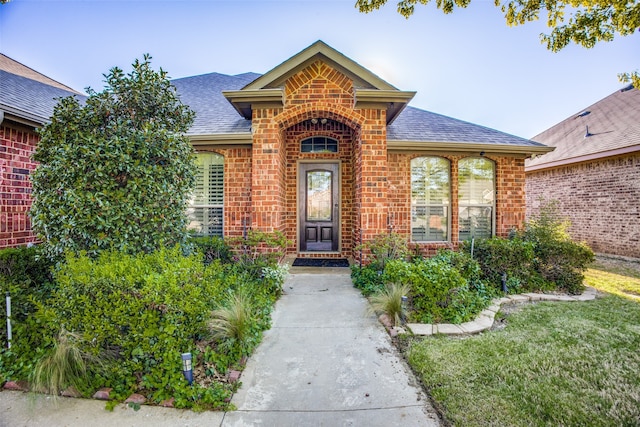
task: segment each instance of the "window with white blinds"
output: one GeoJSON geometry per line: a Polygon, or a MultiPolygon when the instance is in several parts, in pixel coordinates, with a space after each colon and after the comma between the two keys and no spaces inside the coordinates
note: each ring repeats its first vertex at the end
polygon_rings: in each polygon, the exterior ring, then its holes
{"type": "Polygon", "coordinates": [[[450,163],[448,159],[437,157],[419,157],[411,160],[411,239],[415,242],[428,242],[445,241],[449,240],[450,172],[450,163]]]}
{"type": "Polygon", "coordinates": [[[459,175],[458,179],[459,211],[459,241],[468,240],[472,238],[488,238],[493,235],[495,210],[495,164],[490,160],[483,158],[465,158],[460,160],[458,165],[459,175]]]}
{"type": "Polygon", "coordinates": [[[196,155],[196,162],[198,170],[195,187],[187,210],[188,222],[188,229],[197,235],[206,236],[223,236],[223,230],[224,176],[224,157],[214,153],[200,153],[196,155]]]}

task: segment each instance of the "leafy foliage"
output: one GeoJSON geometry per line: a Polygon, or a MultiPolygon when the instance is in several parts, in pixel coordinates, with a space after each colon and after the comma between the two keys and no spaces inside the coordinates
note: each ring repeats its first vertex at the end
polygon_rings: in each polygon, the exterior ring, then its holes
{"type": "Polygon", "coordinates": [[[383,270],[387,262],[391,260],[402,259],[406,259],[409,254],[408,242],[406,238],[396,233],[390,233],[377,235],[370,241],[366,242],[355,248],[356,251],[363,249],[366,255],[365,263],[376,269],[383,270]]]}
{"type": "Polygon", "coordinates": [[[189,242],[193,244],[198,252],[202,254],[206,266],[217,259],[224,264],[232,260],[233,253],[229,245],[222,237],[216,236],[204,236],[202,237],[191,237],[189,242]]]}
{"type": "Polygon", "coordinates": [[[44,126],[34,159],[41,164],[32,175],[34,200],[31,210],[33,228],[44,242],[48,254],[53,257],[62,256],[65,251],[79,252],[84,250],[93,257],[104,249],[116,249],[127,253],[150,252],[159,248],[184,242],[187,237],[184,209],[195,180],[196,169],[192,147],[185,134],[193,121],[194,113],[180,101],[164,70],[152,70],[149,56],[145,55],[142,61],[136,60],[129,75],[115,66],[106,76],[106,86],[100,93],[88,88],[89,97],[84,104],[73,97],[62,98],[55,108],[51,122],[44,126]]]}
{"type": "Polygon", "coordinates": [[[117,251],[103,251],[94,259],[83,253],[68,256],[55,272],[55,289],[46,297],[30,297],[35,308],[29,317],[14,322],[15,338],[11,350],[0,349],[0,373],[4,379],[20,380],[30,378],[37,381],[39,387],[55,391],[71,383],[78,369],[78,353],[86,363],[96,358],[103,362],[97,370],[89,363],[77,389],[87,396],[99,387],[113,387],[112,398],[119,402],[133,392],[144,393],[152,403],[175,397],[175,407],[190,407],[196,409],[226,408],[231,394],[236,386],[221,380],[228,369],[239,364],[242,357],[248,355],[260,341],[262,332],[270,326],[270,312],[285,277],[276,265],[263,263],[274,271],[268,279],[255,277],[243,271],[238,263],[223,264],[218,259],[206,265],[200,253],[185,256],[181,247],[161,249],[150,254],[131,255],[117,251]],[[211,342],[207,325],[213,311],[237,299],[245,301],[246,320],[241,333],[218,337],[211,342]],[[180,353],[192,351],[195,366],[202,374],[203,380],[189,387],[182,375],[180,353]],[[61,340],[60,330],[68,331],[61,340]]]}
{"type": "Polygon", "coordinates": [[[568,231],[570,224],[567,220],[562,219],[556,201],[543,202],[538,215],[533,217],[527,222],[524,233],[524,239],[533,244],[536,258],[536,268],[546,282],[553,283],[556,287],[573,294],[581,293],[584,289],[583,283],[585,270],[596,258],[593,252],[586,244],[572,241],[568,231]]]}
{"type": "Polygon", "coordinates": [[[487,295],[483,295],[470,289],[469,283],[455,267],[444,258],[431,258],[413,264],[408,280],[411,285],[411,297],[412,311],[409,318],[414,321],[425,323],[462,323],[472,319],[483,309],[487,306],[491,298],[487,295]]]}
{"type": "Polygon", "coordinates": [[[279,231],[271,233],[254,230],[249,230],[245,236],[231,237],[226,240],[235,253],[234,261],[243,271],[247,271],[255,277],[262,277],[264,272],[264,268],[269,266],[278,265],[282,262],[286,253],[286,248],[290,243],[282,232],[279,231]]]}
{"type": "Polygon", "coordinates": [[[360,267],[357,265],[351,265],[351,276],[354,286],[360,290],[365,297],[382,291],[385,286],[384,278],[382,276],[382,271],[376,269],[370,265],[360,267]]]}
{"type": "MultiPolygon", "coordinates": [[[[497,237],[487,239],[479,239],[474,242],[473,258],[479,262],[481,273],[481,279],[491,284],[497,289],[501,289],[502,275],[506,274],[508,280],[507,289],[509,293],[518,293],[524,291],[532,291],[540,288],[541,281],[534,268],[534,244],[521,238],[506,239],[497,237]]],[[[461,244],[461,250],[469,254],[471,245],[468,241],[461,244]]]]}
{"type": "Polygon", "coordinates": [[[414,259],[411,263],[401,259],[387,261],[383,272],[378,272],[370,264],[361,269],[353,268],[352,273],[355,285],[360,287],[364,295],[374,294],[373,299],[377,311],[388,311],[394,315],[399,312],[394,308],[398,300],[391,298],[392,293],[396,298],[399,292],[409,296],[409,311],[407,315],[410,321],[426,323],[441,322],[461,323],[471,319],[487,306],[496,293],[479,281],[480,271],[479,264],[466,255],[448,250],[442,250],[435,257],[428,259],[414,259]]]}
{"type": "MultiPolygon", "coordinates": [[[[49,260],[41,256],[39,246],[28,247],[9,248],[0,250],[0,292],[4,296],[8,291],[11,297],[12,317],[16,320],[23,320],[36,310],[32,300],[39,300],[47,297],[53,288],[51,270],[53,266],[49,260]]],[[[0,338],[6,339],[6,328],[0,328],[0,338]]]]}

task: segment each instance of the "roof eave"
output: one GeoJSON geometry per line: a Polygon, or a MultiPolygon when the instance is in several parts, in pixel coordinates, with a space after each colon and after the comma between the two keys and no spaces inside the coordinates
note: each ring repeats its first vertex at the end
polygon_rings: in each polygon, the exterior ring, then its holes
{"type": "Polygon", "coordinates": [[[240,90],[222,91],[223,96],[231,103],[241,116],[247,119],[252,119],[252,104],[273,104],[276,106],[280,107],[284,106],[284,90],[281,88],[275,88],[273,89],[260,89],[250,90],[244,89],[240,90]]]}
{"type": "Polygon", "coordinates": [[[37,128],[42,126],[50,121],[50,119],[45,117],[9,106],[4,104],[0,104],[0,110],[3,114],[3,120],[9,120],[25,125],[32,127],[37,128]]]}
{"type": "Polygon", "coordinates": [[[567,158],[549,162],[529,166],[525,166],[525,172],[529,172],[569,165],[577,163],[591,161],[614,156],[629,154],[637,152],[640,152],[640,145],[630,146],[606,151],[579,156],[571,158],[567,158]]]}
{"type": "Polygon", "coordinates": [[[252,145],[252,134],[250,133],[227,133],[205,134],[200,134],[188,135],[189,138],[193,146],[203,146],[207,145],[226,146],[237,146],[252,145]]]}
{"type": "Polygon", "coordinates": [[[535,154],[544,154],[554,150],[554,147],[542,146],[535,146],[468,142],[459,141],[455,142],[445,141],[411,141],[389,140],[387,146],[388,151],[415,152],[475,152],[487,154],[509,154],[529,157],[535,154]]]}
{"type": "Polygon", "coordinates": [[[380,105],[384,105],[387,111],[387,125],[391,124],[400,113],[408,104],[412,100],[416,93],[415,91],[384,90],[370,89],[355,89],[355,108],[366,108],[369,106],[378,104],[380,105]]]}

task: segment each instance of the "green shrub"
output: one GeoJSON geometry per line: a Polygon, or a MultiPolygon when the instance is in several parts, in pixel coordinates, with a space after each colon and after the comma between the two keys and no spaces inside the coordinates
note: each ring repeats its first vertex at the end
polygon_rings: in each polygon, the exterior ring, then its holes
{"type": "Polygon", "coordinates": [[[580,294],[584,289],[584,272],[589,264],[594,261],[595,257],[594,253],[586,244],[573,242],[567,230],[570,225],[569,221],[562,219],[556,203],[552,201],[542,205],[539,214],[533,217],[527,222],[523,235],[525,240],[533,244],[535,255],[535,267],[545,281],[553,286],[573,294],[580,294]]]}
{"type": "Polygon", "coordinates": [[[364,249],[366,253],[365,258],[365,264],[369,265],[374,269],[379,270],[383,270],[388,261],[399,259],[406,259],[409,254],[409,250],[408,243],[406,238],[396,233],[390,233],[377,235],[372,240],[365,243],[360,246],[356,247],[356,250],[364,249]]]}
{"type": "Polygon", "coordinates": [[[214,236],[207,236],[205,237],[191,237],[189,242],[194,245],[196,250],[202,255],[205,265],[211,264],[214,260],[218,260],[223,263],[227,263],[231,261],[234,256],[230,247],[222,237],[214,236]]]}
{"type": "Polygon", "coordinates": [[[384,280],[382,276],[383,272],[379,270],[373,265],[367,265],[360,267],[356,265],[351,265],[351,276],[354,286],[361,291],[364,296],[369,296],[383,290],[385,285],[384,280]]]}
{"type": "MultiPolygon", "coordinates": [[[[474,246],[473,259],[479,263],[481,272],[480,278],[500,290],[503,273],[507,274],[507,293],[517,293],[539,289],[542,283],[535,269],[535,259],[534,244],[517,237],[510,239],[506,239],[498,237],[487,239],[479,239],[475,241],[474,246]]],[[[463,242],[461,246],[461,252],[470,253],[470,242],[463,242]]]]}
{"type": "Polygon", "coordinates": [[[413,272],[410,278],[412,311],[410,315],[410,320],[422,323],[461,323],[471,320],[483,309],[488,305],[490,299],[470,289],[468,281],[463,277],[459,270],[444,259],[432,258],[413,264],[413,272]]]}
{"type": "Polygon", "coordinates": [[[462,276],[464,278],[472,285],[478,282],[481,278],[481,271],[480,264],[467,253],[462,251],[455,251],[447,249],[440,249],[432,259],[440,260],[449,264],[458,270],[462,276]]]}
{"type": "MultiPolygon", "coordinates": [[[[34,311],[33,300],[43,300],[49,295],[53,287],[51,271],[53,266],[51,262],[40,254],[40,247],[27,247],[11,248],[0,250],[0,291],[3,297],[9,291],[12,301],[12,316],[14,320],[23,320],[34,311]]],[[[6,333],[1,337],[6,338],[6,333]]]]}
{"type": "Polygon", "coordinates": [[[281,264],[286,254],[286,248],[290,243],[282,232],[276,232],[270,233],[253,230],[249,230],[246,236],[231,237],[227,239],[228,244],[233,248],[234,254],[233,261],[238,271],[244,271],[248,272],[256,278],[264,277],[264,267],[275,267],[281,264]]]}
{"type": "Polygon", "coordinates": [[[98,93],[89,88],[87,101],[81,102],[72,96],[60,100],[50,121],[40,130],[41,137],[33,157],[40,165],[31,176],[34,198],[30,213],[34,230],[38,233],[49,256],[62,256],[65,251],[88,251],[93,257],[102,250],[115,249],[130,253],[151,252],[163,246],[185,243],[187,237],[185,207],[195,182],[196,166],[193,148],[186,133],[193,122],[194,112],[181,102],[165,71],[151,69],[150,56],[145,55],[142,61],[135,60],[128,75],[116,66],[106,74],[104,91],[98,93]]]}

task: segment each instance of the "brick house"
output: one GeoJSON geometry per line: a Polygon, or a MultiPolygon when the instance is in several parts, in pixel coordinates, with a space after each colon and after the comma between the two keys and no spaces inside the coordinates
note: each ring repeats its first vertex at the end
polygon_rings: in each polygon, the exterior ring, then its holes
{"type": "Polygon", "coordinates": [[[25,66],[0,53],[0,248],[22,245],[37,241],[31,230],[28,212],[31,205],[31,185],[29,175],[36,165],[30,158],[40,137],[34,131],[48,121],[52,114],[57,98],[80,94],[76,91],[25,66]]]}
{"type": "Polygon", "coordinates": [[[263,75],[250,73],[232,76],[215,73],[173,80],[182,100],[196,112],[196,119],[189,135],[198,154],[200,177],[189,211],[192,228],[202,234],[240,235],[249,228],[266,231],[282,231],[292,243],[287,251],[301,257],[357,257],[354,249],[359,243],[392,230],[405,236],[428,253],[442,247],[455,247],[459,241],[472,237],[505,236],[513,229],[521,227],[525,218],[525,159],[534,154],[544,154],[552,149],[541,144],[484,127],[408,106],[415,93],[400,90],[319,40],[263,75]]]}
{"type": "MultiPolygon", "coordinates": [[[[400,90],[319,40],[263,75],[249,73],[231,76],[215,73],[172,80],[182,101],[196,112],[195,121],[188,134],[197,153],[199,172],[196,188],[187,211],[192,231],[205,235],[240,236],[249,229],[283,232],[292,243],[287,252],[303,257],[356,258],[355,246],[382,233],[398,232],[430,253],[441,247],[453,247],[466,238],[508,234],[510,230],[521,227],[525,218],[524,161],[533,154],[545,154],[551,149],[539,143],[409,106],[414,93],[400,90]]],[[[29,185],[26,176],[35,166],[28,158],[38,140],[33,129],[46,121],[53,111],[52,98],[76,93],[41,76],[37,78],[3,71],[2,85],[10,82],[22,116],[5,105],[6,92],[0,92],[0,109],[6,113],[3,123],[2,246],[14,245],[34,240],[28,230],[29,185]],[[41,112],[35,117],[22,117],[30,111],[41,112]],[[25,169],[19,179],[15,170],[25,169]]]]}
{"type": "Polygon", "coordinates": [[[640,259],[640,90],[627,86],[560,122],[532,139],[557,149],[552,152],[526,161],[527,216],[538,212],[541,200],[557,200],[561,212],[572,221],[572,225],[569,231],[574,239],[587,242],[596,252],[640,259]]]}

